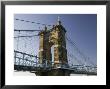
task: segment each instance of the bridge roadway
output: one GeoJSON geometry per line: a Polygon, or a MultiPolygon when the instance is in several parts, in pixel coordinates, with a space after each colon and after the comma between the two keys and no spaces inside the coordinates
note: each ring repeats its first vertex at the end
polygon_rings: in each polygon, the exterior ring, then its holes
{"type": "MultiPolygon", "coordinates": [[[[91,71],[87,71],[83,69],[69,68],[62,67],[58,68],[46,67],[45,68],[43,67],[29,66],[18,65],[14,65],[14,70],[21,71],[28,71],[38,74],[36,73],[43,71],[41,72],[45,73],[53,71],[55,73],[59,71],[63,73],[64,73],[65,71],[66,75],[74,74],[80,74],[93,75],[97,75],[97,72],[91,71]],[[67,74],[67,73],[68,73],[69,74],[67,74]]],[[[41,75],[40,73],[39,75],[41,75]]]]}
{"type": "Polygon", "coordinates": [[[69,64],[64,64],[60,63],[56,65],[55,64],[51,62],[50,62],[48,65],[46,60],[43,60],[45,61],[41,64],[38,64],[40,63],[36,61],[39,60],[39,57],[25,53],[14,50],[14,54],[15,52],[14,57],[15,58],[14,65],[14,70],[21,71],[30,71],[30,72],[34,71],[34,73],[38,73],[40,75],[46,74],[49,75],[55,75],[53,74],[60,75],[64,75],[62,74],[70,75],[71,73],[78,74],[82,74],[93,75],[97,75],[97,68],[92,67],[90,66],[78,65],[74,65],[70,67],[70,66],[67,65],[69,64]],[[94,70],[95,68],[95,72],[94,70]],[[56,74],[57,73],[59,74],[56,74]]]}

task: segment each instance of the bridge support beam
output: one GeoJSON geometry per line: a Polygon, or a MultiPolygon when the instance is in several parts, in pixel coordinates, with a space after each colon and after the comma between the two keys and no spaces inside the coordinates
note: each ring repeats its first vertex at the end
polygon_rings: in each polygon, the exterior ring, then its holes
{"type": "Polygon", "coordinates": [[[35,72],[36,76],[70,76],[70,71],[65,69],[59,69],[61,68],[57,69],[45,70],[41,69],[43,70],[37,70],[36,74],[35,72]]]}

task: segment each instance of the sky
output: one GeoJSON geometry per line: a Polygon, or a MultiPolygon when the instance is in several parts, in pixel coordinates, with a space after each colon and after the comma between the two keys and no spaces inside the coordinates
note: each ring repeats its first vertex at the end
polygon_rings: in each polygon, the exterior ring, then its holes
{"type": "MultiPolygon", "coordinates": [[[[52,25],[56,25],[58,17],[58,15],[62,24],[66,30],[67,31],[66,33],[67,37],[71,38],[71,40],[75,42],[77,46],[81,51],[82,52],[89,57],[91,61],[95,64],[97,64],[97,15],[95,14],[15,14],[14,17],[14,27],[15,29],[28,30],[42,30],[44,29],[44,25],[41,24],[52,25]],[[28,21],[36,22],[37,23],[42,23],[40,24],[31,23],[23,21],[15,20],[16,18],[21,19],[28,21]]],[[[26,41],[19,41],[19,44],[23,43],[22,44],[22,46],[19,46],[22,48],[18,49],[22,51],[24,48],[24,46],[25,46],[27,50],[34,49],[31,53],[35,53],[35,55],[38,55],[39,43],[39,38],[37,37],[35,38],[29,38],[27,42],[25,38],[24,40],[26,41]],[[28,46],[24,45],[27,44],[28,44],[28,46]],[[35,44],[32,43],[34,42],[35,44]],[[30,49],[29,47],[30,45],[30,49]]],[[[27,35],[34,34],[34,35],[38,34],[38,32],[30,33],[24,33],[23,32],[18,35],[27,35]]],[[[67,42],[68,51],[78,56],[77,53],[75,54],[74,50],[71,49],[73,48],[68,47],[68,43],[67,42]]],[[[18,39],[16,39],[14,43],[15,45],[15,49],[17,49],[17,46],[16,41],[18,41],[18,39]]],[[[17,36],[18,34],[17,32],[13,35],[17,36]]],[[[52,27],[48,27],[48,29],[50,28],[52,27]]],[[[81,60],[80,58],[77,60],[81,60]]],[[[25,52],[27,52],[26,49],[25,52]]]]}

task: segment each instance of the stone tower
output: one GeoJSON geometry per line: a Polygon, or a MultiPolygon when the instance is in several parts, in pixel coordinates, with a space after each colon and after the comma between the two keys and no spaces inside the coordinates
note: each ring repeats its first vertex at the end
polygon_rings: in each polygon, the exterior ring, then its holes
{"type": "Polygon", "coordinates": [[[49,43],[49,39],[50,31],[46,29],[48,28],[45,26],[45,30],[41,31],[39,34],[40,43],[39,50],[39,61],[41,64],[47,61],[49,64],[51,60],[51,48],[49,43]]]}
{"type": "Polygon", "coordinates": [[[47,60],[48,65],[50,62],[51,64],[52,57],[51,48],[53,45],[54,49],[54,62],[53,67],[58,68],[56,67],[60,67],[60,64],[65,64],[63,65],[67,64],[67,55],[66,42],[65,35],[66,31],[64,27],[62,25],[60,19],[59,21],[59,17],[57,23],[57,24],[53,26],[53,28],[49,30],[48,30],[46,26],[45,29],[46,30],[44,30],[39,33],[40,40],[39,55],[40,60],[39,58],[40,63],[43,63],[43,60],[47,60]]]}

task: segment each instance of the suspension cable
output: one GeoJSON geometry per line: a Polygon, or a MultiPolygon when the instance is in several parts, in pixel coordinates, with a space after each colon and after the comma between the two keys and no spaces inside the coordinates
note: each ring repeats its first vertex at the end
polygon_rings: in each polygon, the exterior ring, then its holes
{"type": "MultiPolygon", "coordinates": [[[[77,52],[83,57],[86,62],[87,60],[85,59],[89,58],[83,54],[76,45],[76,43],[71,40],[71,39],[66,36],[67,41],[74,46],[77,52]]],[[[89,59],[89,61],[92,65],[96,65],[91,61],[89,59]]]]}
{"type": "Polygon", "coordinates": [[[40,25],[46,26],[44,25],[51,27],[49,26],[53,26],[53,25],[41,23],[40,22],[36,22],[27,20],[15,18],[16,21],[19,21],[29,23],[40,25]]]}
{"type": "Polygon", "coordinates": [[[32,29],[14,29],[14,31],[23,31],[30,32],[37,31],[41,31],[43,30],[38,30],[34,29],[36,30],[32,29]]]}
{"type": "Polygon", "coordinates": [[[32,35],[30,36],[18,36],[13,38],[23,38],[30,37],[28,38],[32,37],[35,37],[39,35],[32,35]]]}

